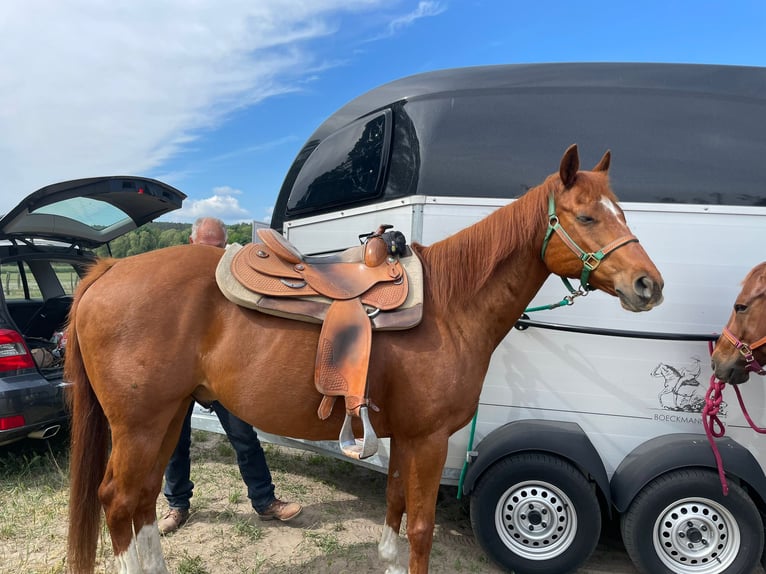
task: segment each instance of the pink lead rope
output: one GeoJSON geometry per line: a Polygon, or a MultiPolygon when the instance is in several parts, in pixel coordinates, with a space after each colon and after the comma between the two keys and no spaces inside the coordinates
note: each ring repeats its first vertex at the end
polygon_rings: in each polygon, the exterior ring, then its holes
{"type": "MultiPolygon", "coordinates": [[[[708,441],[710,443],[715,459],[724,497],[728,495],[728,486],[725,476],[722,459],[716,443],[714,439],[723,437],[725,433],[725,428],[718,416],[724,390],[726,383],[716,379],[715,374],[710,377],[710,385],[705,396],[705,405],[702,412],[702,420],[708,441]]],[[[766,434],[766,428],[758,427],[752,420],[746,408],[738,385],[733,385],[742,412],[751,428],[760,434],[766,434]]],[[[713,342],[708,341],[709,349],[711,355],[713,350],[713,342]]]]}

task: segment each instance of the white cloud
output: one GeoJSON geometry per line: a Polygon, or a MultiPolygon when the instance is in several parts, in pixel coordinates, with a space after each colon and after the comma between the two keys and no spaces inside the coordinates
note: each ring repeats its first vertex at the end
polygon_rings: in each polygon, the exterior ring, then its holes
{"type": "Polygon", "coordinates": [[[253,219],[247,210],[240,206],[237,196],[242,195],[243,191],[227,186],[221,186],[213,189],[213,196],[201,199],[186,198],[181,209],[170,214],[166,218],[172,221],[192,221],[200,217],[206,216],[217,217],[228,223],[244,221],[249,221],[253,219]]]}
{"type": "Polygon", "coordinates": [[[441,2],[424,0],[419,2],[416,9],[409,13],[394,19],[389,23],[388,29],[390,34],[394,34],[403,28],[410,26],[417,20],[426,17],[435,16],[443,12],[447,9],[441,2]]]}
{"type": "MultiPolygon", "coordinates": [[[[217,126],[229,112],[281,93],[293,91],[325,65],[313,57],[307,43],[335,32],[338,13],[366,10],[382,4],[384,0],[314,0],[308,3],[291,0],[183,0],[111,2],[40,0],[9,1],[2,4],[0,46],[4,61],[0,78],[0,172],[5,180],[0,200],[0,214],[11,208],[25,195],[46,184],[70,178],[116,173],[145,173],[160,166],[199,135],[200,131],[217,126]]],[[[236,212],[236,202],[226,208],[236,212]]],[[[208,200],[233,196],[215,195],[208,200]]]]}

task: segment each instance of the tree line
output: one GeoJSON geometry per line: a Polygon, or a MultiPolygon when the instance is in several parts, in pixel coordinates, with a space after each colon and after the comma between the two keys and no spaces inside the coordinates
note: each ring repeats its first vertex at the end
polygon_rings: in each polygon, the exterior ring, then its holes
{"type": "MultiPolygon", "coordinates": [[[[101,246],[95,252],[100,256],[125,257],[161,248],[177,245],[188,244],[191,233],[192,224],[184,223],[150,222],[137,229],[115,239],[109,243],[109,247],[101,246]]],[[[252,242],[252,223],[238,223],[231,225],[227,225],[228,242],[245,244],[252,242]]]]}

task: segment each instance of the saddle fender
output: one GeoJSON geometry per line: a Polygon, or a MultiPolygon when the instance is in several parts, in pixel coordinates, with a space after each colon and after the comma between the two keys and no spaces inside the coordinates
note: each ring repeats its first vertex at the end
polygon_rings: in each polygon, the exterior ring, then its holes
{"type": "MultiPolygon", "coordinates": [[[[626,511],[638,493],[650,482],[659,476],[673,470],[691,467],[709,469],[717,474],[717,467],[713,453],[705,435],[694,433],[680,433],[658,436],[641,444],[625,457],[616,470],[611,482],[611,493],[615,508],[621,513],[626,511]]],[[[762,500],[766,500],[766,477],[751,452],[730,437],[717,438],[717,445],[721,454],[725,471],[728,479],[737,478],[751,487],[762,500]]]]}
{"type": "Polygon", "coordinates": [[[567,460],[576,465],[584,474],[595,482],[607,502],[607,506],[611,508],[609,483],[603,463],[591,441],[579,425],[573,422],[540,420],[520,420],[511,422],[495,430],[481,441],[471,456],[463,485],[463,495],[470,495],[481,475],[498,460],[519,452],[534,451],[551,453],[567,460]]]}

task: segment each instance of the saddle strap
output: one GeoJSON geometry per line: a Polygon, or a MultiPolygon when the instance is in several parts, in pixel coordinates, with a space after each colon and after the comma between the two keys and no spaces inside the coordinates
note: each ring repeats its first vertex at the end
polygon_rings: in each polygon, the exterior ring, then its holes
{"type": "MultiPolygon", "coordinates": [[[[366,404],[366,391],[372,335],[372,326],[359,298],[345,300],[337,300],[331,304],[321,330],[315,365],[315,386],[320,393],[329,397],[340,396],[353,397],[357,399],[346,405],[357,410],[361,404],[366,404]]],[[[332,408],[332,403],[324,400],[317,414],[322,418],[326,418],[332,408]]]]}

